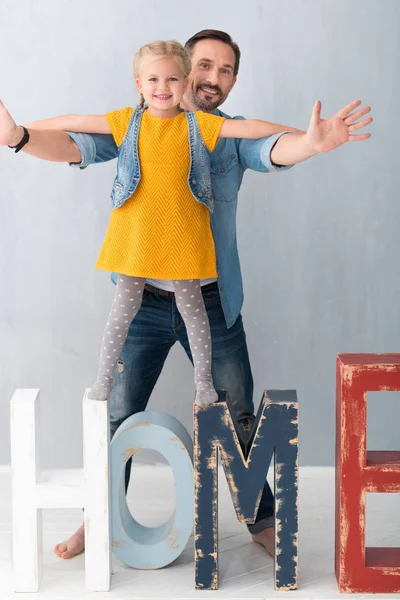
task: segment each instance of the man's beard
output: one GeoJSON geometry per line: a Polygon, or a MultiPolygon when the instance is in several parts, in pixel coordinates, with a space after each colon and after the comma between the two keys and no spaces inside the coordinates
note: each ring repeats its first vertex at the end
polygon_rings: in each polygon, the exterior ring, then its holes
{"type": "Polygon", "coordinates": [[[192,87],[191,93],[192,97],[192,103],[200,110],[209,112],[213,111],[225,101],[227,95],[224,96],[221,89],[217,86],[207,85],[204,81],[202,83],[192,87]],[[207,99],[199,96],[201,90],[203,94],[207,92],[202,91],[202,88],[206,87],[217,92],[217,95],[215,96],[208,95],[207,99]]]}

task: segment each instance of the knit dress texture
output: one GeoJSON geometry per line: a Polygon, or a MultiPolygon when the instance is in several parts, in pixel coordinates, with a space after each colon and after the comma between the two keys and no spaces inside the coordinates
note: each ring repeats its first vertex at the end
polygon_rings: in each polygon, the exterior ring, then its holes
{"type": "MultiPolygon", "coordinates": [[[[171,280],[210,278],[217,277],[215,251],[208,208],[193,197],[188,182],[190,163],[189,137],[187,120],[184,111],[171,118],[154,117],[145,110],[140,125],[138,143],[141,178],[134,194],[120,207],[112,211],[108,228],[96,266],[100,269],[138,277],[171,280]]],[[[208,150],[213,151],[217,144],[219,134],[224,118],[199,111],[196,116],[202,138],[208,150]]],[[[118,147],[124,139],[134,108],[129,107],[105,114],[118,147]]]]}

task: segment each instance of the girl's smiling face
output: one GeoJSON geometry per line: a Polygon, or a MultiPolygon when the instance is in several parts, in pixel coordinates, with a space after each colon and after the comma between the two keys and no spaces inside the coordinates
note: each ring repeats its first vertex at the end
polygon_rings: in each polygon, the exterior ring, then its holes
{"type": "Polygon", "coordinates": [[[143,96],[148,106],[148,112],[154,116],[167,118],[175,116],[180,112],[179,105],[187,85],[187,81],[178,62],[172,56],[155,60],[146,61],[141,68],[136,83],[139,91],[143,96]]]}

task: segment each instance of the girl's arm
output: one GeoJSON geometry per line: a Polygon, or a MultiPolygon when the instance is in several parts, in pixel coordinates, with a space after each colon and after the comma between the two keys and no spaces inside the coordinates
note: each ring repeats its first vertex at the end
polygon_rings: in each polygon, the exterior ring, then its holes
{"type": "Polygon", "coordinates": [[[244,120],[226,119],[222,125],[220,132],[219,137],[224,138],[240,138],[255,139],[267,137],[285,131],[301,134],[305,133],[304,131],[294,128],[259,120],[244,120]]]}
{"type": "Polygon", "coordinates": [[[25,126],[31,130],[55,130],[87,133],[110,134],[111,130],[105,116],[103,115],[66,115],[58,117],[52,118],[34,122],[25,126]]]}

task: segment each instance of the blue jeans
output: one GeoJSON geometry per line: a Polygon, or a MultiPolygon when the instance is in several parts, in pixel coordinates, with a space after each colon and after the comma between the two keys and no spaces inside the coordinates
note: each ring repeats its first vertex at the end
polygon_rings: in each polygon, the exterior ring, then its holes
{"type": "MultiPolygon", "coordinates": [[[[110,396],[110,427],[112,436],[123,421],[131,415],[146,409],[151,394],[160,374],[171,347],[178,341],[183,347],[188,357],[192,361],[185,325],[177,308],[173,295],[166,295],[156,288],[149,291],[145,288],[141,307],[131,324],[125,344],[118,363],[110,396]]],[[[253,382],[242,319],[240,315],[232,327],[227,328],[222,308],[217,283],[206,285],[202,290],[203,296],[210,324],[212,344],[212,373],[214,386],[218,390],[226,390],[236,414],[239,430],[243,432],[243,438],[247,441],[254,421],[253,382]]],[[[271,489],[266,481],[259,508],[256,523],[248,526],[249,532],[256,533],[266,528],[273,526],[274,500],[271,489]]],[[[126,486],[130,479],[130,460],[126,469],[126,486]]]]}

